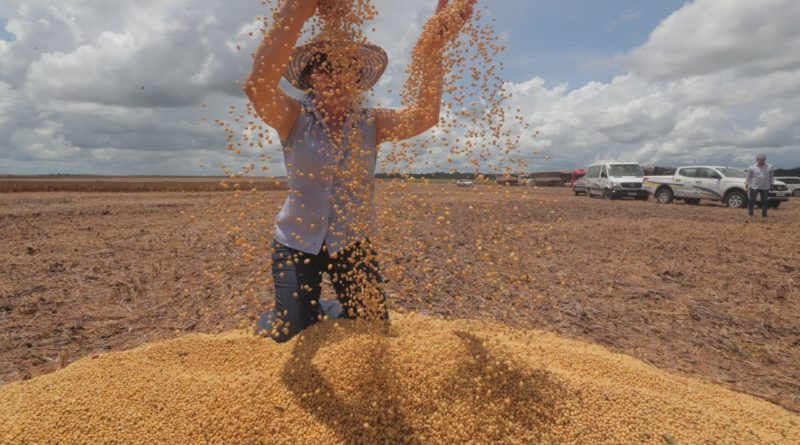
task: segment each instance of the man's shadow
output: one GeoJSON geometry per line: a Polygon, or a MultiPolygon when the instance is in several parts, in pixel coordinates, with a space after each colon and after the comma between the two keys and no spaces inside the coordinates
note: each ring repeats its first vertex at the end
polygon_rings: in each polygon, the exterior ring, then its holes
{"type": "MultiPolygon", "coordinates": [[[[487,421],[468,426],[472,431],[490,433],[499,439],[511,434],[511,429],[527,431],[535,437],[544,433],[558,416],[559,408],[558,402],[564,398],[566,391],[547,371],[532,369],[510,357],[496,356],[484,346],[484,341],[472,333],[461,331],[455,333],[463,343],[467,353],[454,370],[447,370],[449,376],[434,399],[426,402],[402,400],[403,391],[387,345],[392,336],[377,334],[377,338],[357,353],[360,361],[369,365],[358,371],[363,374],[345,399],[339,394],[312,361],[323,344],[329,346],[345,337],[336,334],[330,341],[311,341],[300,339],[294,346],[291,357],[283,368],[282,377],[285,384],[294,393],[296,403],[305,409],[308,414],[324,424],[344,443],[424,443],[424,431],[418,431],[425,422],[416,421],[416,429],[403,413],[413,405],[416,419],[428,419],[437,414],[439,407],[446,407],[469,400],[481,408],[475,408],[487,421]],[[489,424],[489,418],[506,420],[498,424],[489,424]]],[[[464,428],[463,419],[454,418],[452,428],[464,428]]],[[[305,334],[309,335],[332,334],[326,330],[305,334]]]]}

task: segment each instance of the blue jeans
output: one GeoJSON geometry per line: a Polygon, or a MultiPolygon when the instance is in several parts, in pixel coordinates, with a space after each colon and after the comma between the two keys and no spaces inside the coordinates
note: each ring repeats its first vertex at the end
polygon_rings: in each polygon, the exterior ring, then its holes
{"type": "Polygon", "coordinates": [[[275,288],[275,306],[273,310],[262,315],[258,325],[259,331],[266,331],[277,342],[287,341],[309,326],[326,318],[359,318],[388,320],[388,312],[375,252],[368,240],[350,246],[332,257],[324,246],[318,255],[307,254],[273,241],[272,262],[272,271],[275,288]],[[323,272],[329,274],[338,302],[320,301],[323,272]]]}
{"type": "Polygon", "coordinates": [[[754,206],[758,196],[760,195],[761,213],[763,217],[767,217],[769,190],[757,189],[750,188],[749,191],[748,210],[748,214],[753,217],[754,213],[754,206]]]}

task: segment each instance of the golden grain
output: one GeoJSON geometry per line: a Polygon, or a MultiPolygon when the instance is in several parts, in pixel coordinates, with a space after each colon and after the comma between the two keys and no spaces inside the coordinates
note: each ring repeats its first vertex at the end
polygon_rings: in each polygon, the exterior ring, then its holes
{"type": "Polygon", "coordinates": [[[239,331],[214,335],[192,335],[135,349],[83,359],[56,373],[0,387],[0,443],[214,443],[237,444],[268,443],[497,443],[600,444],[637,443],[664,444],[666,436],[681,444],[800,444],[800,416],[766,402],[713,385],[663,372],[636,360],[598,347],[544,333],[477,322],[443,320],[396,314],[390,333],[378,333],[350,321],[325,322],[314,326],[284,346],[239,331]]]}

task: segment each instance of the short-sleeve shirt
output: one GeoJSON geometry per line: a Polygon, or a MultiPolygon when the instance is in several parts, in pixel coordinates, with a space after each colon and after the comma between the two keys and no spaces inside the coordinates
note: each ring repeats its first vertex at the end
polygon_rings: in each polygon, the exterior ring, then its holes
{"type": "Polygon", "coordinates": [[[324,243],[331,254],[372,235],[376,229],[374,196],[376,160],[377,156],[376,127],[373,113],[369,110],[353,111],[346,119],[344,124],[345,132],[341,146],[336,146],[329,138],[326,125],[310,97],[302,99],[301,111],[289,136],[282,141],[284,160],[287,171],[289,193],[275,222],[275,239],[282,244],[305,253],[318,255],[324,243]]]}

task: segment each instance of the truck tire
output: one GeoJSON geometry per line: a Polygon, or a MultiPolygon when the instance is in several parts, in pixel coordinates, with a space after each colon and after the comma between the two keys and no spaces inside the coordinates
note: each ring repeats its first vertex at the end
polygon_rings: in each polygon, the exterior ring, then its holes
{"type": "Polygon", "coordinates": [[[800,198],[800,188],[796,189],[795,189],[793,193],[793,196],[796,197],[800,198]]]}
{"type": "Polygon", "coordinates": [[[689,205],[697,205],[700,203],[700,199],[694,198],[686,198],[688,199],[684,199],[684,202],[689,205]]]}
{"type": "Polygon", "coordinates": [[[776,209],[781,205],[781,201],[772,201],[768,203],[769,208],[774,209],[776,209]]]}
{"type": "Polygon", "coordinates": [[[602,196],[603,196],[603,199],[608,200],[612,200],[613,198],[613,196],[611,190],[607,189],[605,189],[602,196]]]}
{"type": "Polygon", "coordinates": [[[655,195],[654,195],[657,202],[663,204],[671,204],[674,200],[674,194],[669,187],[662,187],[656,191],[655,195]]]}
{"type": "Polygon", "coordinates": [[[747,206],[748,199],[746,195],[743,191],[735,190],[728,193],[725,197],[723,201],[726,206],[733,208],[743,208],[747,206]]]}

